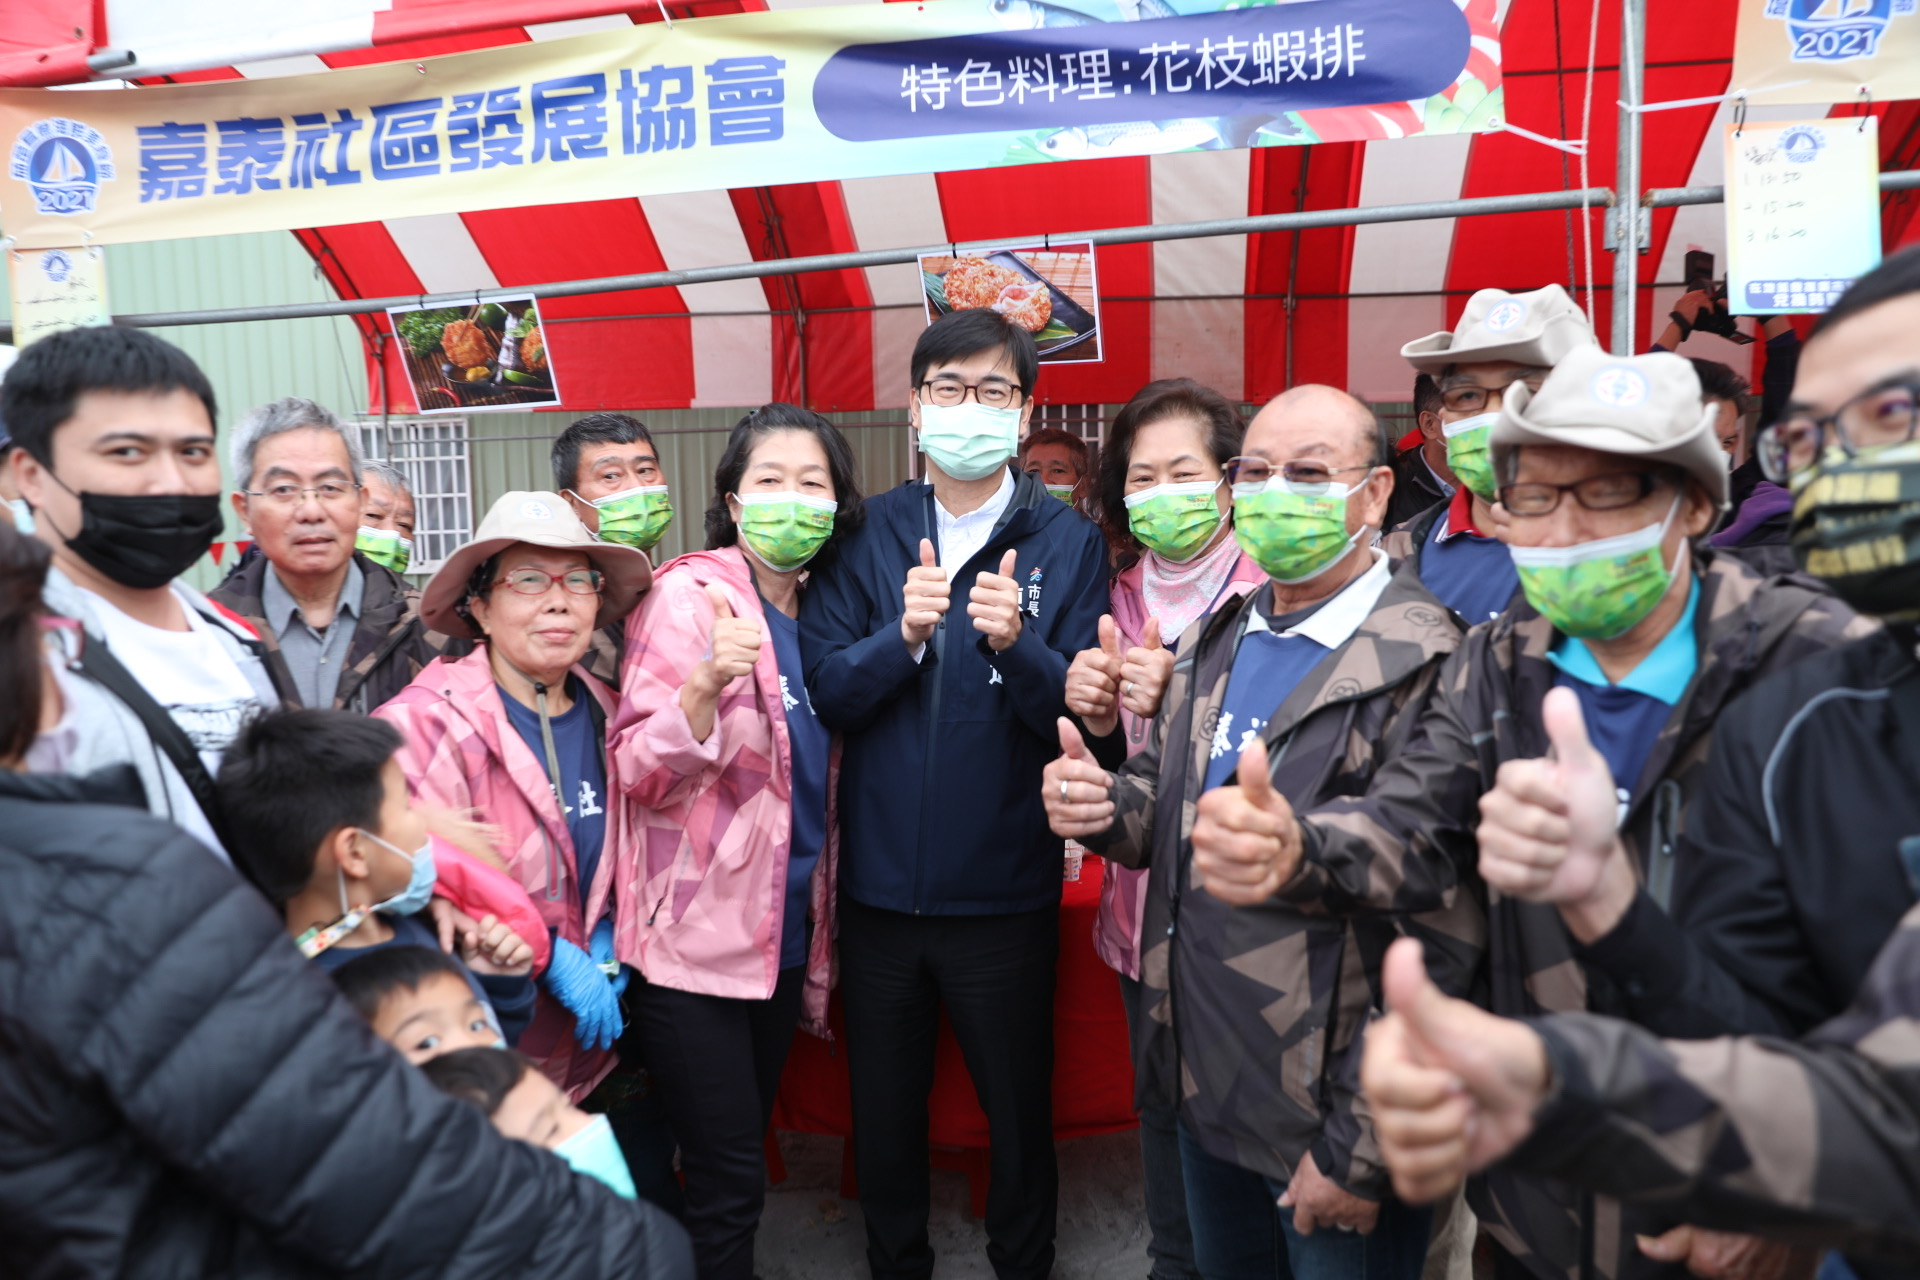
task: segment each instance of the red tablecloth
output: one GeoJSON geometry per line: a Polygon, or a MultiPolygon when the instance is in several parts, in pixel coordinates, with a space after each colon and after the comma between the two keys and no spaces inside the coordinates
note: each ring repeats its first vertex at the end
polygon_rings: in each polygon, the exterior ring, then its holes
{"type": "MultiPolygon", "coordinates": [[[[1078,881],[1064,883],[1055,1005],[1054,1127],[1057,1138],[1114,1131],[1134,1126],[1133,1080],[1125,1019],[1114,972],[1099,959],[1091,942],[1104,862],[1088,854],[1078,881]]],[[[841,1005],[836,992],[829,1009],[835,1040],[832,1045],[804,1032],[797,1033],[785,1070],[773,1120],[774,1128],[846,1136],[852,1131],[841,1005]]],[[[929,1106],[931,1144],[950,1147],[986,1147],[989,1131],[958,1047],[943,1015],[929,1106]]]]}

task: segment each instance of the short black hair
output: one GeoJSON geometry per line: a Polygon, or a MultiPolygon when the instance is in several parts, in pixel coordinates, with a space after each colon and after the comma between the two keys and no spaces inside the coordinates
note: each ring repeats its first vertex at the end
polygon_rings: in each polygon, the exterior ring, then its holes
{"type": "Polygon", "coordinates": [[[57,332],[26,347],[8,370],[0,387],[0,420],[5,422],[15,444],[45,466],[51,467],[52,437],[56,429],[72,417],[79,398],[90,391],[142,394],[185,390],[203,402],[211,426],[218,423],[214,390],[203,371],[186,352],[144,330],[120,326],[87,326],[57,332]]]}
{"type": "Polygon", "coordinates": [[[277,906],[289,901],[312,880],[317,852],[328,836],[346,826],[376,831],[384,797],[383,770],[403,744],[394,726],[351,711],[292,708],[261,713],[248,721],[225,751],[216,782],[217,797],[227,824],[233,865],[277,906]]]}
{"type": "Polygon", "coordinates": [[[551,450],[551,461],[556,491],[577,490],[580,459],[587,446],[593,444],[621,444],[644,443],[653,447],[653,437],[645,424],[630,415],[602,411],[582,417],[564,429],[555,437],[551,450]]]}
{"type": "Polygon", "coordinates": [[[1831,308],[1815,322],[1809,334],[1810,338],[1872,307],[1920,291],[1920,245],[1913,245],[1886,258],[1875,268],[1857,279],[1831,308]]]}
{"type": "Polygon", "coordinates": [[[444,1093],[476,1105],[489,1119],[496,1115],[507,1096],[533,1068],[531,1061],[515,1051],[489,1047],[472,1047],[439,1055],[419,1065],[420,1069],[434,1086],[444,1093]]]}
{"type": "Polygon", "coordinates": [[[436,948],[420,946],[375,947],[348,961],[331,972],[333,980],[357,1011],[371,1023],[385,1000],[396,990],[416,991],[431,976],[443,974],[459,979],[466,986],[466,974],[456,961],[436,948]]]}
{"type": "Polygon", "coordinates": [[[1444,407],[1444,400],[1437,382],[1432,375],[1421,371],[1415,378],[1412,401],[1416,415],[1428,412],[1441,412],[1444,407]]]}
{"type": "Polygon", "coordinates": [[[732,430],[715,469],[714,490],[704,518],[707,550],[735,545],[738,533],[727,500],[728,495],[737,493],[755,446],[767,436],[779,431],[802,431],[816,436],[826,455],[837,504],[833,534],[807,567],[815,571],[830,564],[841,543],[862,525],[865,505],[858,483],[857,465],[849,443],[833,423],[821,415],[789,403],[772,402],[743,417],[732,430]]]}
{"type": "Polygon", "coordinates": [[[923,330],[915,343],[910,366],[911,387],[917,392],[931,366],[991,351],[1004,353],[1011,361],[1022,392],[1031,397],[1038,378],[1038,352],[1031,334],[1001,313],[988,308],[968,308],[947,313],[923,330]]]}
{"type": "Polygon", "coordinates": [[[1153,381],[1140,389],[1118,413],[1108,429],[1106,444],[1100,454],[1096,485],[1100,523],[1113,547],[1135,547],[1125,507],[1126,478],[1134,436],[1145,426],[1173,417],[1193,418],[1205,424],[1206,449],[1214,462],[1223,468],[1242,448],[1246,425],[1237,407],[1218,391],[1185,377],[1153,381]]]}
{"type": "Polygon", "coordinates": [[[1083,477],[1087,471],[1088,453],[1087,442],[1080,436],[1060,428],[1043,428],[1032,431],[1019,445],[1018,456],[1023,466],[1032,448],[1036,446],[1065,445],[1074,457],[1077,470],[1083,477]]]}
{"type": "Polygon", "coordinates": [[[1727,365],[1721,362],[1698,357],[1689,357],[1702,389],[1702,401],[1724,400],[1731,401],[1738,407],[1744,407],[1742,402],[1751,390],[1750,383],[1727,365]]]}

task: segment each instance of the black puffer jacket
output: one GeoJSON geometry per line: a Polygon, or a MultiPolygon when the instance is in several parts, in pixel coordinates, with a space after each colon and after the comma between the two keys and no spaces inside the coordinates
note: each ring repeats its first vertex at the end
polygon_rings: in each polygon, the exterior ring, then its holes
{"type": "Polygon", "coordinates": [[[304,963],[267,905],[191,836],[128,805],[140,803],[136,775],[123,767],[85,779],[0,774],[0,1277],[272,1278],[277,1277],[639,1277],[656,1280],[693,1275],[684,1233],[656,1209],[624,1201],[544,1151],[499,1137],[477,1108],[442,1095],[371,1031],[324,976],[304,963]]]}

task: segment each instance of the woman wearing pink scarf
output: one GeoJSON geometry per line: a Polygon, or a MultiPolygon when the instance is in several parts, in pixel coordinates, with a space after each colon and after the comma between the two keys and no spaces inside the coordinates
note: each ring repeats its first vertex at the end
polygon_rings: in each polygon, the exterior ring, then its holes
{"type": "MultiPolygon", "coordinates": [[[[1144,386],[1115,418],[1100,457],[1096,482],[1103,527],[1111,544],[1132,558],[1111,585],[1111,617],[1101,619],[1101,648],[1079,653],[1068,672],[1066,702],[1094,738],[1109,738],[1108,754],[1130,756],[1143,748],[1173,665],[1173,651],[1186,629],[1224,602],[1253,590],[1266,576],[1239,548],[1232,531],[1224,464],[1238,453],[1245,427],[1235,406],[1219,393],[1188,379],[1167,379],[1144,386]]],[[[1186,1214],[1173,1109],[1153,1105],[1140,1112],[1153,1280],[1195,1280],[1198,1276],[1186,1214]]],[[[1095,950],[1118,974],[1131,1031],[1139,1015],[1140,938],[1145,872],[1107,865],[1094,933],[1095,950]]]]}

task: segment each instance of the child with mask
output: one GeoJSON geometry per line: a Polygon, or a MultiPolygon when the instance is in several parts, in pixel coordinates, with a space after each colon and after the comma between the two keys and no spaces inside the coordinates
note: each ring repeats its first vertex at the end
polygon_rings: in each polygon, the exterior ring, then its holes
{"type": "Polygon", "coordinates": [[[341,991],[380,1036],[416,1065],[463,1048],[507,1048],[493,1013],[463,965],[434,947],[396,945],[366,949],[334,968],[331,975],[341,991]]]}
{"type": "MultiPolygon", "coordinates": [[[[259,716],[244,725],[223,761],[214,792],[234,842],[235,866],[284,914],[288,933],[307,957],[330,971],[375,949],[438,946],[440,933],[425,914],[433,896],[437,837],[429,836],[425,817],[412,806],[405,778],[394,758],[402,742],[393,726],[351,712],[291,708],[259,716]]],[[[461,961],[473,980],[473,989],[496,1013],[505,1040],[512,1044],[530,1019],[533,1007],[532,947],[492,915],[456,927],[461,961]]]]}
{"type": "Polygon", "coordinates": [[[637,1199],[635,1185],[606,1115],[591,1115],[571,1105],[564,1094],[523,1056],[502,1048],[465,1048],[435,1057],[421,1066],[424,1073],[442,1092],[479,1106],[502,1135],[553,1151],[578,1173],[598,1179],[625,1199],[637,1199]]]}

